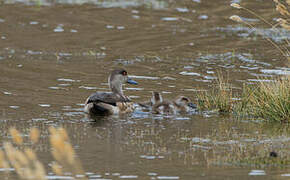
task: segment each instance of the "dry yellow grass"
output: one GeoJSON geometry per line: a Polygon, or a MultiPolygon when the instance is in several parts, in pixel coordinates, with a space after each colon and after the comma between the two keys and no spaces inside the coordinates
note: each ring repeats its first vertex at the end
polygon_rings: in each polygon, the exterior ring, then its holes
{"type": "Polygon", "coordinates": [[[30,138],[33,143],[37,143],[39,139],[40,133],[38,129],[34,127],[30,129],[30,138]]]}
{"type": "Polygon", "coordinates": [[[9,129],[9,130],[11,137],[12,135],[13,140],[17,145],[21,145],[23,142],[23,140],[20,134],[17,129],[13,128],[9,129]]]}
{"type": "MultiPolygon", "coordinates": [[[[11,128],[9,131],[12,137],[12,141],[19,146],[19,147],[14,147],[12,143],[8,142],[4,143],[4,151],[0,150],[0,167],[7,171],[10,166],[14,168],[16,173],[19,177],[21,179],[42,180],[46,180],[47,178],[45,169],[43,165],[38,159],[36,154],[31,148],[25,147],[20,147],[25,145],[23,145],[23,140],[20,133],[14,128],[11,128]],[[19,150],[23,148],[25,150],[19,150]]],[[[62,175],[64,171],[72,173],[73,177],[75,177],[78,175],[84,175],[82,176],[78,176],[78,179],[87,179],[85,175],[80,162],[76,156],[75,152],[70,143],[69,138],[64,128],[59,128],[49,127],[50,135],[50,143],[52,147],[52,154],[56,162],[53,163],[52,170],[56,175],[62,175]]],[[[37,143],[39,139],[40,131],[36,128],[32,128],[30,131],[30,139],[33,143],[37,143]]]]}

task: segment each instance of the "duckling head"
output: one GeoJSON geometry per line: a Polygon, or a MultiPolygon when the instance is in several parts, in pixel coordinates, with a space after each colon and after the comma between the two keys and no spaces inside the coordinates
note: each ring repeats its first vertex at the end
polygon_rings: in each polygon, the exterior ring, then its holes
{"type": "Polygon", "coordinates": [[[152,105],[159,103],[161,103],[163,100],[161,93],[154,91],[153,90],[152,95],[151,101],[152,105]]]}
{"type": "Polygon", "coordinates": [[[186,108],[187,111],[189,108],[196,108],[196,105],[192,103],[190,99],[188,97],[184,96],[179,96],[175,99],[174,103],[175,101],[175,103],[178,107],[182,107],[186,108]]]}

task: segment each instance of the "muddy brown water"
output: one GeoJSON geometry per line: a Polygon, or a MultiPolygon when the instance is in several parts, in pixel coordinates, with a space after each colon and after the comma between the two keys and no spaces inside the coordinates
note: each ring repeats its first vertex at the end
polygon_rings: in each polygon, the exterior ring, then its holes
{"type": "MultiPolygon", "coordinates": [[[[212,0],[159,1],[155,0],[145,1],[132,0],[106,1],[24,1],[3,0],[0,6],[0,120],[1,125],[0,138],[2,147],[4,141],[12,141],[7,131],[11,127],[16,127],[27,137],[30,127],[38,127],[42,133],[40,144],[34,148],[47,169],[48,178],[55,178],[50,168],[52,159],[48,139],[48,126],[64,126],[69,134],[73,145],[90,179],[266,179],[289,179],[289,168],[267,167],[255,167],[248,165],[212,162],[212,150],[219,143],[246,142],[256,144],[262,139],[275,150],[290,151],[290,138],[288,130],[280,130],[279,125],[266,125],[260,121],[238,120],[232,117],[223,117],[207,112],[193,112],[185,115],[169,116],[156,116],[138,109],[132,115],[107,117],[102,122],[94,123],[88,121],[83,112],[83,104],[88,95],[96,91],[108,91],[107,76],[113,68],[124,67],[134,79],[140,83],[136,86],[125,85],[125,93],[137,102],[147,100],[153,90],[162,92],[164,97],[172,98],[179,94],[183,94],[195,101],[197,90],[208,90],[219,72],[229,76],[231,81],[237,89],[241,89],[243,83],[254,83],[261,77],[272,77],[283,74],[289,75],[290,70],[286,60],[263,37],[270,38],[281,45],[290,36],[289,32],[276,33],[253,16],[230,7],[231,0],[218,1],[212,0]],[[244,26],[231,21],[228,17],[234,14],[239,14],[259,27],[260,34],[244,26]],[[236,135],[221,136],[229,131],[236,135]]],[[[270,1],[240,0],[241,5],[251,8],[271,22],[280,15],[274,11],[274,4],[270,1]]],[[[0,170],[0,179],[18,179],[13,172],[8,176],[0,170]]],[[[220,151],[221,156],[226,156],[232,150],[226,147],[220,151]]]]}

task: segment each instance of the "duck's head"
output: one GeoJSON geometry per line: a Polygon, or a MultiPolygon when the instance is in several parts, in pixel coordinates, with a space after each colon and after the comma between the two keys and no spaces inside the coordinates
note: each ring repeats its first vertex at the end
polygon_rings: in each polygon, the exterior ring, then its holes
{"type": "Polygon", "coordinates": [[[196,105],[192,103],[190,99],[188,97],[184,96],[178,96],[175,100],[174,102],[179,106],[183,107],[187,107],[185,106],[192,108],[196,108],[196,105]]]}
{"type": "Polygon", "coordinates": [[[122,84],[127,83],[136,85],[139,84],[135,81],[129,78],[128,75],[127,71],[123,69],[117,69],[112,71],[108,79],[108,81],[109,85],[113,92],[117,93],[121,93],[122,95],[122,84]]]}

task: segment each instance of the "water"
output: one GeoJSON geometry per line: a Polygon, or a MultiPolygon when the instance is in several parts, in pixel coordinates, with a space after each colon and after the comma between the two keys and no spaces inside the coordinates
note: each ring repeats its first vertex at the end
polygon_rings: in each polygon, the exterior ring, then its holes
{"type": "MultiPolygon", "coordinates": [[[[138,86],[126,85],[125,94],[137,102],[148,100],[153,90],[163,92],[163,97],[172,98],[181,93],[196,101],[196,93],[208,89],[216,78],[219,71],[228,76],[237,89],[241,89],[242,83],[256,83],[260,77],[274,77],[278,75],[289,75],[289,65],[276,49],[259,35],[248,28],[227,19],[238,11],[230,7],[231,0],[219,1],[192,0],[178,1],[161,1],[156,0],[144,1],[131,0],[107,1],[19,1],[5,0],[0,7],[0,98],[1,144],[12,139],[8,134],[9,127],[15,127],[23,133],[24,137],[28,136],[30,127],[38,127],[42,132],[40,144],[33,147],[47,169],[49,179],[70,179],[70,175],[59,177],[54,175],[49,167],[52,160],[48,143],[48,126],[62,126],[66,128],[70,136],[72,144],[81,160],[88,177],[92,179],[242,179],[250,178],[259,179],[289,178],[289,169],[272,166],[260,167],[223,160],[230,159],[232,149],[235,145],[254,146],[260,151],[265,146],[279,152],[289,151],[289,130],[277,125],[268,125],[258,120],[237,120],[232,117],[223,117],[210,112],[199,113],[193,112],[185,115],[169,116],[157,116],[139,109],[134,113],[127,116],[108,117],[97,123],[90,122],[85,116],[82,110],[85,99],[94,91],[108,91],[107,78],[109,71],[117,67],[124,67],[133,79],[139,82],[138,86]]],[[[274,4],[270,1],[256,1],[244,0],[239,2],[261,14],[270,21],[278,15],[273,10],[274,4]]],[[[263,24],[260,28],[264,37],[268,37],[279,43],[290,36],[285,30],[278,36],[263,24]]],[[[261,24],[255,17],[245,16],[250,22],[261,24]]],[[[4,172],[0,172],[1,180],[6,176],[4,172]]],[[[13,173],[8,178],[17,179],[13,173]]],[[[263,154],[252,154],[259,157],[263,154]]]]}

